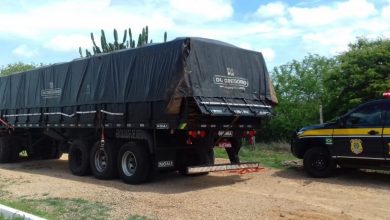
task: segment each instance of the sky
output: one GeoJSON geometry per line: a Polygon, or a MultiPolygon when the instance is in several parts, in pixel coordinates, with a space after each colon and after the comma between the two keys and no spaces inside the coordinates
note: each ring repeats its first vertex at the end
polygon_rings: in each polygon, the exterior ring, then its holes
{"type": "Polygon", "coordinates": [[[192,36],[210,38],[227,42],[243,48],[263,52],[268,68],[284,64],[294,59],[299,60],[310,53],[329,57],[337,55],[348,49],[348,44],[355,42],[358,37],[365,37],[370,39],[385,38],[390,38],[390,0],[285,0],[277,1],[255,0],[0,0],[0,66],[17,62],[50,64],[70,61],[79,57],[78,47],[91,48],[90,32],[100,37],[100,30],[104,29],[108,39],[112,39],[112,32],[115,27],[118,31],[120,39],[125,28],[132,28],[133,35],[140,32],[145,25],[149,26],[150,38],[155,42],[163,42],[163,33],[167,31],[169,41],[178,37],[192,36]]]}

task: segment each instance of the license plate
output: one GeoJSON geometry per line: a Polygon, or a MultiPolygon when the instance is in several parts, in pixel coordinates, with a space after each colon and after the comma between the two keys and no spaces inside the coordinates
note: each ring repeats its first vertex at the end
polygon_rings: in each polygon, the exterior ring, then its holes
{"type": "Polygon", "coordinates": [[[228,137],[232,137],[233,135],[233,131],[218,131],[218,136],[228,137]]]}
{"type": "Polygon", "coordinates": [[[222,142],[219,142],[218,146],[221,148],[231,148],[232,146],[230,142],[226,141],[222,142]]]}

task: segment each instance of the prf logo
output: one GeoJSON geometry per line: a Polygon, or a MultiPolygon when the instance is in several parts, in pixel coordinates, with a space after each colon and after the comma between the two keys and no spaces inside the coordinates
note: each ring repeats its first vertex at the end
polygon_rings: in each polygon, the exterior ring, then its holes
{"type": "Polygon", "coordinates": [[[350,146],[352,152],[355,154],[359,154],[363,152],[363,148],[362,141],[361,139],[352,139],[350,140],[351,146],[351,148],[350,146]]]}

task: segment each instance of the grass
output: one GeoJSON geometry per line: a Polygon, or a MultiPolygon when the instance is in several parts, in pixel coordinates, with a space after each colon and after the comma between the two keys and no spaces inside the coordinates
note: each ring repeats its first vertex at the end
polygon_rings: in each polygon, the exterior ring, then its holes
{"type": "Polygon", "coordinates": [[[135,215],[131,215],[133,216],[128,217],[127,220],[149,220],[151,219],[145,216],[135,215]]]}
{"type": "Polygon", "coordinates": [[[11,217],[7,217],[0,213],[0,220],[25,220],[23,218],[15,216],[11,217]]]}
{"type": "Polygon", "coordinates": [[[82,199],[67,199],[57,198],[35,199],[14,199],[10,200],[1,198],[0,203],[13,208],[45,218],[50,219],[106,219],[110,216],[108,214],[109,208],[100,203],[87,201],[82,199]]]}
{"type": "MultiPolygon", "coordinates": [[[[279,169],[284,168],[283,162],[296,159],[290,152],[290,146],[286,143],[281,143],[275,142],[273,143],[259,143],[254,146],[243,145],[239,153],[241,163],[242,162],[259,162],[263,165],[267,167],[277,168],[279,169]]],[[[228,158],[225,149],[219,148],[215,148],[215,156],[221,158],[228,158]]]]}

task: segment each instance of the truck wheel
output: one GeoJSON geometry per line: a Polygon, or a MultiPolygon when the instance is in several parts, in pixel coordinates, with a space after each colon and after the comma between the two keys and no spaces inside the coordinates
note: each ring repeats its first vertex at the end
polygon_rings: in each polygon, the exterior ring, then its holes
{"type": "Polygon", "coordinates": [[[0,137],[0,163],[10,163],[14,162],[18,159],[19,155],[19,146],[15,145],[17,143],[13,143],[11,138],[9,137],[0,137]]]}
{"type": "Polygon", "coordinates": [[[90,173],[89,148],[87,143],[81,140],[75,140],[71,145],[69,149],[69,167],[72,174],[79,176],[84,176],[89,174],[90,173]]]}
{"type": "Polygon", "coordinates": [[[304,167],[307,173],[311,176],[317,178],[329,177],[333,174],[335,166],[335,163],[331,157],[326,149],[321,147],[316,147],[309,149],[304,155],[304,162],[303,160],[304,167]]]}
{"type": "Polygon", "coordinates": [[[119,174],[124,182],[131,184],[138,184],[142,183],[146,181],[149,173],[151,165],[150,156],[148,152],[147,147],[143,145],[138,143],[131,142],[123,145],[120,149],[118,155],[118,166],[119,174]]]}
{"type": "Polygon", "coordinates": [[[117,163],[117,150],[115,145],[110,141],[105,141],[104,146],[105,147],[101,148],[101,141],[97,141],[99,142],[96,142],[91,150],[90,159],[90,164],[91,170],[94,176],[99,179],[112,179],[116,177],[117,175],[117,171],[116,167],[117,163]]]}

